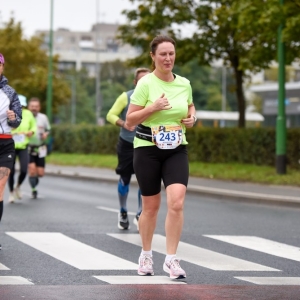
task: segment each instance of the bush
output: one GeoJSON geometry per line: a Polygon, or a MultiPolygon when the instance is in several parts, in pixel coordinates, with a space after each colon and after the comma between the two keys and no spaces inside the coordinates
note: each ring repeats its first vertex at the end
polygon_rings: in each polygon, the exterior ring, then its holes
{"type": "MultiPolygon", "coordinates": [[[[276,159],[276,134],[275,129],[267,128],[247,128],[243,129],[235,128],[203,128],[195,127],[187,130],[187,136],[190,161],[208,162],[215,163],[228,163],[233,162],[260,165],[267,165],[274,166],[276,159]]],[[[81,153],[116,154],[116,148],[119,132],[119,128],[111,125],[102,126],[88,125],[55,125],[53,127],[54,151],[65,153],[81,153]]],[[[287,129],[287,159],[289,166],[295,168],[299,167],[300,149],[300,129],[287,129]]]]}

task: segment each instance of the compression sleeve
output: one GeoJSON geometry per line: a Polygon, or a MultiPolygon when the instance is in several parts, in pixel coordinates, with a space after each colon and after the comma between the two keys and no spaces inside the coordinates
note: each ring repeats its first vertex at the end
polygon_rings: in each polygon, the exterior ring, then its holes
{"type": "Polygon", "coordinates": [[[114,125],[116,125],[117,120],[120,119],[120,115],[126,106],[127,106],[128,102],[127,96],[126,92],[123,92],[116,100],[112,107],[111,108],[108,112],[106,118],[108,122],[114,125]]]}

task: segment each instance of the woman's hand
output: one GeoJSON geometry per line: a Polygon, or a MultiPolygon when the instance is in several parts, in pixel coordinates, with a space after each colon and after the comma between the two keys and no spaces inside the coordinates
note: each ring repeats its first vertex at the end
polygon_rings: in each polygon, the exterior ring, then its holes
{"type": "Polygon", "coordinates": [[[32,136],[34,132],[32,131],[30,131],[26,133],[26,135],[28,138],[32,137],[32,136]]]}
{"type": "Polygon", "coordinates": [[[16,117],[15,112],[11,110],[7,110],[7,116],[9,121],[15,121],[16,119],[16,117]]]}
{"type": "Polygon", "coordinates": [[[192,115],[188,115],[187,118],[181,120],[181,123],[185,125],[185,127],[190,128],[194,126],[195,122],[195,120],[193,116],[192,115]]]}
{"type": "Polygon", "coordinates": [[[153,104],[154,111],[167,110],[172,108],[167,98],[166,99],[164,92],[153,104]]]}

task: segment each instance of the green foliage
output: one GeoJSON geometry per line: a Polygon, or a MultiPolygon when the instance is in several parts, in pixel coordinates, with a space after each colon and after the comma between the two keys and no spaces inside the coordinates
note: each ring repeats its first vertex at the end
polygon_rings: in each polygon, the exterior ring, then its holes
{"type": "MultiPolygon", "coordinates": [[[[196,161],[216,163],[226,163],[230,162],[251,164],[260,165],[267,165],[274,166],[276,156],[275,141],[276,137],[275,133],[275,129],[261,128],[249,128],[245,129],[231,128],[201,128],[197,127],[187,131],[187,139],[190,143],[190,157],[192,161],[196,161]]],[[[299,168],[300,148],[300,129],[287,129],[287,152],[288,164],[294,168],[299,168]]]]}
{"type": "MultiPolygon", "coordinates": [[[[134,70],[130,68],[123,62],[116,60],[118,61],[106,62],[102,65],[100,77],[101,111],[100,117],[105,118],[109,110],[119,95],[123,92],[132,89],[134,86],[133,82],[134,70]]],[[[75,124],[95,124],[96,120],[95,112],[96,96],[95,98],[96,86],[95,78],[89,77],[86,69],[84,69],[77,71],[75,69],[64,72],[63,77],[72,90],[72,84],[75,83],[76,120],[75,124]]],[[[72,104],[71,102],[72,92],[74,93],[74,86],[73,89],[67,104],[61,106],[56,116],[57,120],[61,123],[71,123],[72,116],[71,115],[71,108],[72,104]]]]}
{"type": "MultiPolygon", "coordinates": [[[[187,136],[190,162],[225,163],[241,163],[246,164],[275,166],[275,159],[276,155],[275,146],[275,130],[266,128],[249,128],[245,129],[231,128],[207,128],[195,127],[187,130],[187,136]]],[[[102,127],[89,125],[81,126],[67,126],[57,125],[53,127],[54,147],[54,151],[63,153],[108,154],[115,154],[119,131],[118,126],[106,125],[102,127]]],[[[300,148],[300,129],[288,129],[287,134],[287,153],[288,165],[293,168],[299,169],[300,148]]]]}
{"type": "Polygon", "coordinates": [[[65,153],[84,153],[86,154],[95,153],[112,154],[116,152],[116,146],[118,138],[119,128],[115,126],[109,125],[105,126],[89,125],[54,125],[52,129],[52,134],[54,141],[54,151],[65,153]]]}
{"type": "MultiPolygon", "coordinates": [[[[17,93],[25,95],[28,99],[32,97],[36,97],[40,98],[43,112],[46,106],[47,76],[48,76],[48,57],[46,52],[41,48],[42,42],[41,38],[37,37],[33,37],[29,39],[23,38],[23,30],[20,23],[15,23],[14,19],[12,19],[2,28],[0,28],[0,51],[5,57],[5,75],[8,79],[10,84],[17,92],[17,93]]],[[[70,90],[66,82],[61,79],[57,69],[58,58],[55,56],[53,66],[53,111],[56,112],[61,104],[65,103],[70,96],[70,90]]]]}
{"type": "MultiPolygon", "coordinates": [[[[150,63],[149,50],[149,43],[157,34],[164,33],[175,38],[177,42],[176,53],[176,63],[181,64],[196,59],[200,65],[211,64],[217,60],[221,59],[227,67],[232,68],[235,81],[235,90],[239,117],[239,127],[245,127],[245,99],[243,89],[243,83],[246,71],[257,71],[267,67],[277,56],[277,29],[281,21],[286,20],[285,39],[291,39],[289,48],[299,48],[300,19],[299,14],[299,0],[287,2],[285,9],[281,9],[278,0],[270,0],[266,1],[258,0],[210,0],[204,1],[182,0],[130,0],[138,4],[137,9],[122,11],[128,20],[127,24],[119,27],[119,38],[124,42],[142,48],[142,54],[130,63],[134,65],[145,63],[150,63]],[[292,35],[293,29],[297,33],[292,35]]],[[[290,51],[289,62],[296,57],[295,51],[290,51]]],[[[217,103],[215,99],[209,106],[216,109],[217,103]]]]}

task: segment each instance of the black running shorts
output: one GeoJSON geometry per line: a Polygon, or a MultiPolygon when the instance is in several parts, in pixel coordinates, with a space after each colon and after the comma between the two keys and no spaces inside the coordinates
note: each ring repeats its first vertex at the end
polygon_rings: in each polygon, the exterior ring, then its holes
{"type": "Polygon", "coordinates": [[[122,176],[130,176],[134,174],[133,163],[133,143],[128,142],[123,139],[119,137],[119,140],[117,146],[118,161],[118,165],[116,169],[116,173],[122,176]]]}
{"type": "Polygon", "coordinates": [[[10,138],[8,139],[0,139],[0,167],[5,167],[11,170],[13,166],[14,162],[15,153],[15,149],[14,140],[10,138]]]}
{"type": "Polygon", "coordinates": [[[187,147],[185,145],[181,145],[174,149],[160,149],[155,146],[139,147],[134,149],[134,158],[133,163],[135,172],[142,196],[150,196],[158,194],[161,190],[161,179],[163,181],[165,188],[172,184],[179,183],[188,186],[189,168],[187,147]]]}

